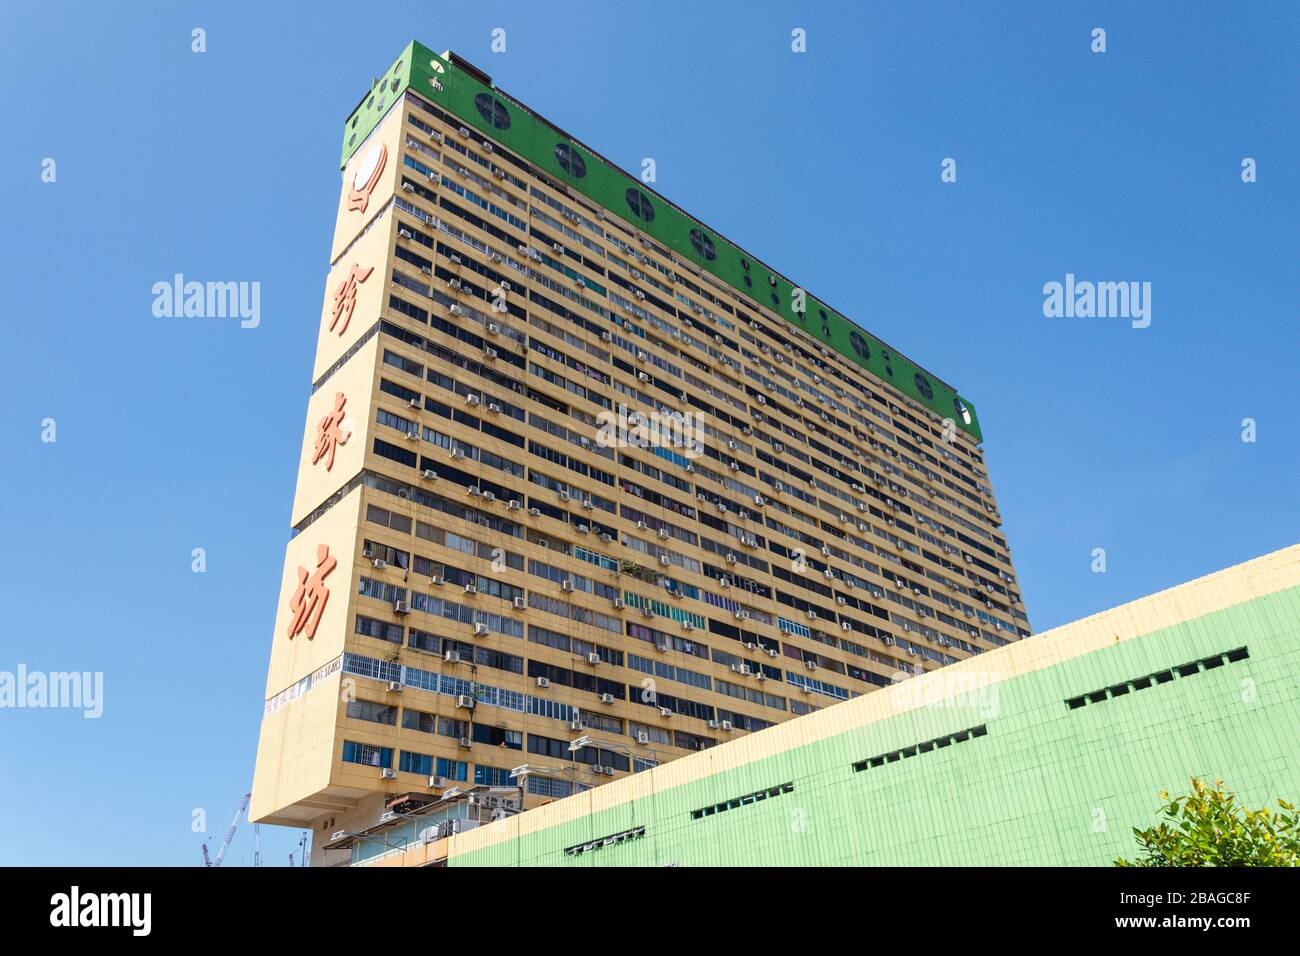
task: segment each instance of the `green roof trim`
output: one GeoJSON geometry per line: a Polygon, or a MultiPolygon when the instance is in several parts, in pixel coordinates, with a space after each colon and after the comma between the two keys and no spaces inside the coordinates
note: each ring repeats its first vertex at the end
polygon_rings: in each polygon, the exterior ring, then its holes
{"type": "Polygon", "coordinates": [[[747,298],[762,305],[919,403],[982,442],[982,433],[974,405],[948,385],[667,200],[647,184],[633,177],[466,68],[461,60],[454,63],[417,42],[410,43],[345,121],[341,167],[408,89],[500,143],[548,174],[648,235],[683,260],[691,262],[747,298]],[[555,150],[562,143],[585,159],[586,175],[577,178],[561,166],[555,150]],[[632,188],[648,195],[655,210],[650,222],[635,214],[626,197],[632,188]],[[489,115],[500,105],[509,117],[504,129],[486,119],[474,101],[482,94],[489,98],[489,115]],[[796,312],[801,295],[804,309],[796,312]]]}

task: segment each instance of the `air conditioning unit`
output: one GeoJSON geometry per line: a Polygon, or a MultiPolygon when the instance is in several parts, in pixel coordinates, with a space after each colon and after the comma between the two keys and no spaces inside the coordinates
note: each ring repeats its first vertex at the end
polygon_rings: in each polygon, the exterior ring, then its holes
{"type": "Polygon", "coordinates": [[[751,617],[748,611],[744,609],[740,609],[735,612],[735,618],[738,620],[747,620],[751,617]]]}
{"type": "Polygon", "coordinates": [[[690,621],[684,621],[683,626],[684,630],[688,631],[692,631],[697,627],[694,623],[690,621]]]}
{"type": "Polygon", "coordinates": [[[398,236],[400,240],[408,240],[412,238],[412,233],[408,229],[404,228],[400,228],[398,231],[398,236]]]}
{"type": "Polygon", "coordinates": [[[571,592],[574,590],[574,586],[571,580],[566,578],[561,581],[561,590],[565,592],[571,592]]]}
{"type": "Polygon", "coordinates": [[[669,554],[659,554],[658,557],[659,563],[664,566],[671,565],[671,560],[669,554]]]}
{"type": "Polygon", "coordinates": [[[432,585],[437,586],[441,586],[446,583],[445,577],[438,575],[433,575],[430,580],[432,585]]]}
{"type": "Polygon", "coordinates": [[[372,567],[378,570],[383,570],[388,566],[384,560],[376,558],[372,560],[372,567]]]}
{"type": "Polygon", "coordinates": [[[726,564],[733,565],[737,563],[737,556],[733,553],[728,552],[725,556],[726,564]]]}
{"type": "Polygon", "coordinates": [[[818,666],[817,661],[809,659],[805,661],[805,665],[808,670],[816,670],[818,666]]]}
{"type": "Polygon", "coordinates": [[[616,609],[624,609],[626,605],[624,600],[620,598],[615,598],[612,602],[612,606],[616,609]]]}
{"type": "Polygon", "coordinates": [[[399,600],[394,602],[393,609],[395,614],[402,615],[409,612],[409,603],[399,600]]]}
{"type": "Polygon", "coordinates": [[[469,695],[462,694],[457,696],[456,703],[456,708],[474,709],[476,703],[474,698],[469,695]]]}
{"type": "Polygon", "coordinates": [[[507,504],[507,511],[514,511],[521,510],[522,506],[520,501],[511,499],[507,504]]]}
{"type": "Polygon", "coordinates": [[[465,454],[463,450],[459,448],[452,448],[448,456],[453,460],[461,461],[465,459],[465,454]]]}
{"type": "Polygon", "coordinates": [[[842,630],[847,631],[852,631],[853,629],[851,622],[847,621],[840,622],[842,630]]]}
{"type": "Polygon", "coordinates": [[[575,526],[575,530],[579,533],[584,534],[589,533],[591,529],[589,525],[580,523],[575,526]]]}
{"type": "Polygon", "coordinates": [[[494,414],[500,414],[502,410],[501,405],[494,403],[490,403],[487,408],[489,413],[494,414]]]}
{"type": "Polygon", "coordinates": [[[668,539],[670,535],[669,536],[669,531],[665,528],[659,528],[657,531],[657,537],[660,539],[668,539]]]}
{"type": "Polygon", "coordinates": [[[612,705],[615,701],[614,695],[610,693],[601,693],[600,698],[602,703],[608,705],[612,705]]]}
{"type": "Polygon", "coordinates": [[[707,726],[711,729],[715,730],[719,729],[721,725],[719,721],[715,719],[712,719],[707,721],[707,726]]]}
{"type": "Polygon", "coordinates": [[[670,708],[664,707],[660,707],[659,712],[660,716],[666,718],[670,718],[673,716],[673,712],[670,708]]]}
{"type": "Polygon", "coordinates": [[[422,476],[425,480],[432,481],[437,481],[438,475],[436,471],[432,469],[424,469],[422,472],[422,476]]]}
{"type": "Polygon", "coordinates": [[[420,438],[420,432],[418,428],[413,428],[407,432],[405,437],[409,441],[418,441],[420,438]]]}
{"type": "Polygon", "coordinates": [[[381,768],[380,773],[380,778],[386,780],[391,780],[396,779],[396,773],[393,769],[387,768],[381,768]]]}
{"type": "Polygon", "coordinates": [[[600,539],[607,544],[612,543],[613,540],[612,535],[606,532],[602,532],[600,535],[600,539]]]}
{"type": "Polygon", "coordinates": [[[514,609],[519,610],[524,610],[526,607],[526,600],[522,597],[514,597],[512,604],[514,609]]]}
{"type": "Polygon", "coordinates": [[[562,502],[567,502],[571,501],[571,494],[567,491],[560,491],[558,494],[559,500],[562,502]]]}
{"type": "Polygon", "coordinates": [[[721,723],[721,730],[725,732],[734,730],[734,726],[732,722],[728,720],[723,720],[721,723]]]}
{"type": "Polygon", "coordinates": [[[443,660],[447,663],[459,663],[461,659],[459,652],[455,650],[449,650],[445,652],[443,660]]]}
{"type": "Polygon", "coordinates": [[[529,516],[534,518],[541,517],[542,513],[540,509],[536,507],[529,507],[528,512],[529,516]]]}
{"type": "Polygon", "coordinates": [[[465,310],[459,305],[455,303],[449,304],[448,310],[451,315],[462,316],[465,314],[465,310]]]}
{"type": "Polygon", "coordinates": [[[499,354],[495,348],[489,347],[483,347],[483,354],[484,360],[490,362],[494,361],[498,358],[499,354]]]}
{"type": "Polygon", "coordinates": [[[472,739],[467,736],[461,736],[458,741],[459,747],[468,749],[472,747],[472,739]]]}
{"type": "Polygon", "coordinates": [[[472,595],[477,593],[477,588],[475,584],[466,584],[464,587],[464,593],[468,595],[472,595]]]}
{"type": "Polygon", "coordinates": [[[467,489],[467,494],[472,497],[479,497],[483,496],[482,489],[478,486],[469,486],[467,489]]]}
{"type": "Polygon", "coordinates": [[[474,632],[475,636],[484,636],[491,632],[487,624],[483,623],[476,623],[474,626],[474,632]]]}
{"type": "Polygon", "coordinates": [[[485,491],[482,496],[486,501],[491,502],[496,501],[496,496],[494,492],[490,491],[485,491]]]}
{"type": "Polygon", "coordinates": [[[603,662],[598,652],[592,652],[587,655],[587,662],[592,666],[598,665],[603,662]]]}
{"type": "Polygon", "coordinates": [[[391,693],[401,693],[403,689],[403,684],[399,681],[388,681],[388,691],[391,693]]]}
{"type": "Polygon", "coordinates": [[[536,678],[536,686],[539,688],[549,688],[551,685],[550,679],[540,676],[536,678]]]}
{"type": "Polygon", "coordinates": [[[656,641],[654,647],[655,645],[656,650],[662,653],[669,651],[669,646],[667,642],[663,641],[656,641]]]}
{"type": "Polygon", "coordinates": [[[644,731],[638,731],[636,734],[637,743],[641,745],[648,745],[650,741],[649,734],[644,731]]]}

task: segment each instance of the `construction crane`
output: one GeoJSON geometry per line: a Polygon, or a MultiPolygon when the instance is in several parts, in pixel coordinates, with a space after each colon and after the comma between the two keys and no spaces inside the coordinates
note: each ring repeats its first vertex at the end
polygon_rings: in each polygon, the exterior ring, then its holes
{"type": "Polygon", "coordinates": [[[289,855],[289,866],[294,865],[294,855],[298,850],[302,851],[302,861],[298,866],[303,866],[307,865],[307,831],[303,830],[303,834],[302,839],[298,840],[298,849],[289,855]]]}
{"type": "Polygon", "coordinates": [[[215,859],[210,859],[206,840],[202,845],[202,854],[205,867],[220,867],[226,852],[235,835],[240,818],[245,812],[251,798],[251,792],[245,794],[235,814],[224,840],[219,849],[215,859]]]}

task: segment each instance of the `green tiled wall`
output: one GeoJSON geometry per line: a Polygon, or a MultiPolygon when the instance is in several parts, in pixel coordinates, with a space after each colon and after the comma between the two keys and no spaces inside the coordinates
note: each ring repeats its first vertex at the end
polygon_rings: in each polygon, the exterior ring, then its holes
{"type": "Polygon", "coordinates": [[[1001,682],[993,699],[963,707],[924,706],[827,739],[473,853],[450,856],[451,866],[768,865],[1109,865],[1117,855],[1135,855],[1131,828],[1157,822],[1160,789],[1185,790],[1188,776],[1221,778],[1252,807],[1300,797],[1300,588],[1293,587],[1001,682]],[[1071,711],[1066,699],[1245,645],[1250,658],[1071,711]],[[858,773],[851,768],[856,761],[981,724],[988,729],[983,736],[858,773]],[[695,821],[690,811],[792,780],[794,792],[695,821]],[[644,825],[645,836],[571,857],[564,848],[644,825]]]}

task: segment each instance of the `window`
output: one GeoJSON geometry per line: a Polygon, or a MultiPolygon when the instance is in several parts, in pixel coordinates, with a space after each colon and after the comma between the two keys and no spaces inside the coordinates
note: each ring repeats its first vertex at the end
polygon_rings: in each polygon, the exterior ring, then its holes
{"type": "Polygon", "coordinates": [[[379,703],[361,700],[348,702],[346,712],[349,718],[364,720],[390,725],[395,725],[397,708],[379,703]]]}
{"type": "Polygon", "coordinates": [[[511,122],[508,110],[499,100],[486,93],[481,93],[475,96],[475,106],[482,117],[494,128],[504,130],[509,128],[511,122]]]}
{"type": "Polygon", "coordinates": [[[509,770],[505,768],[497,768],[481,765],[475,765],[474,781],[476,785],[495,787],[512,787],[512,781],[509,774],[509,770]]]}
{"type": "Polygon", "coordinates": [[[584,178],[587,171],[585,161],[578,151],[566,143],[558,143],[555,147],[554,154],[561,168],[576,178],[584,178]]]}
{"type": "Polygon", "coordinates": [[[436,765],[436,775],[450,780],[463,782],[467,780],[468,766],[466,762],[453,760],[446,758],[438,758],[436,765]]]}
{"type": "Polygon", "coordinates": [[[635,188],[629,188],[625,194],[626,200],[632,212],[647,223],[654,220],[655,213],[654,208],[649,198],[642,192],[635,188]]]}
{"type": "Polygon", "coordinates": [[[716,249],[712,238],[701,230],[693,228],[690,232],[690,240],[694,248],[704,259],[712,261],[716,258],[716,249]]]}
{"type": "Polygon", "coordinates": [[[918,372],[914,376],[914,383],[919,393],[927,400],[932,400],[934,396],[933,389],[925,374],[918,372]]]}
{"type": "Polygon", "coordinates": [[[391,748],[383,747],[350,741],[345,741],[342,754],[342,761],[375,767],[391,768],[393,753],[391,748]]]}

